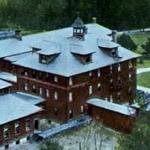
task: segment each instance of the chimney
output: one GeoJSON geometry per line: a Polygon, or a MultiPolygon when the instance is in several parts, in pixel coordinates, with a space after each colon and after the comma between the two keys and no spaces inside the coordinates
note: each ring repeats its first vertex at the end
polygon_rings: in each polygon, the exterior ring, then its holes
{"type": "Polygon", "coordinates": [[[22,40],[21,30],[15,30],[15,38],[20,41],[22,40]]]}
{"type": "Polygon", "coordinates": [[[96,17],[92,17],[92,21],[93,23],[97,23],[97,18],[96,17]]]}
{"type": "Polygon", "coordinates": [[[117,43],[117,30],[112,30],[112,35],[111,33],[112,37],[112,41],[117,43]]]}

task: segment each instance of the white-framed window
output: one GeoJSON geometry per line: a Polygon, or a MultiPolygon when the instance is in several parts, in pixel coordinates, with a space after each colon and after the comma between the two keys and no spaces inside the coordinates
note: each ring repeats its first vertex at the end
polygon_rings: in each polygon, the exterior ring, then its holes
{"type": "Polygon", "coordinates": [[[118,72],[122,71],[121,70],[121,66],[119,62],[118,67],[118,72]]]}
{"type": "Polygon", "coordinates": [[[110,79],[110,83],[113,83],[113,79],[110,79]]]}
{"type": "Polygon", "coordinates": [[[129,74],[129,79],[130,81],[132,76],[130,72],[129,74]]]}
{"type": "Polygon", "coordinates": [[[110,102],[113,102],[113,97],[114,96],[110,95],[110,102]]]}
{"type": "Polygon", "coordinates": [[[72,86],[73,85],[73,81],[71,76],[69,79],[69,85],[72,86]]]}
{"type": "Polygon", "coordinates": [[[92,72],[90,70],[89,75],[89,77],[92,77],[92,72]]]}
{"type": "Polygon", "coordinates": [[[30,119],[27,119],[25,124],[26,130],[26,131],[30,131],[31,127],[31,123],[30,119]]]}
{"type": "Polygon", "coordinates": [[[58,82],[58,77],[56,76],[54,76],[54,82],[58,82]]]}
{"type": "Polygon", "coordinates": [[[46,97],[47,97],[51,96],[49,94],[49,89],[46,89],[46,97]]]}
{"type": "Polygon", "coordinates": [[[4,128],[3,131],[3,135],[4,139],[8,139],[9,137],[9,129],[8,128],[4,128]]]}
{"type": "Polygon", "coordinates": [[[112,64],[111,66],[110,64],[110,70],[112,73],[113,68],[112,64]]]}
{"type": "Polygon", "coordinates": [[[121,93],[119,92],[117,93],[118,99],[120,99],[121,93]]]}
{"type": "Polygon", "coordinates": [[[100,77],[101,75],[100,69],[98,69],[97,72],[97,76],[100,77]]]}
{"type": "Polygon", "coordinates": [[[26,70],[24,73],[25,76],[28,76],[28,72],[26,70]]]}
{"type": "Polygon", "coordinates": [[[58,92],[55,91],[54,94],[54,99],[57,100],[58,100],[58,92]]]}
{"type": "Polygon", "coordinates": [[[69,92],[69,102],[72,102],[73,99],[72,92],[69,92]]]}
{"type": "Polygon", "coordinates": [[[89,94],[90,96],[93,92],[93,88],[90,84],[89,89],[89,94]]]}
{"type": "Polygon", "coordinates": [[[132,61],[129,61],[129,69],[133,67],[132,61]]]}
{"type": "Polygon", "coordinates": [[[24,86],[24,90],[27,91],[28,91],[28,83],[25,83],[24,86]]]}
{"type": "Polygon", "coordinates": [[[20,132],[20,127],[19,123],[15,123],[15,134],[19,134],[20,132]]]}
{"type": "Polygon", "coordinates": [[[41,87],[39,89],[39,94],[42,95],[43,91],[41,87]]]}
{"type": "Polygon", "coordinates": [[[84,111],[84,106],[82,104],[80,108],[81,109],[81,113],[85,112],[84,111]]]}
{"type": "Polygon", "coordinates": [[[101,88],[101,83],[98,83],[97,86],[98,90],[102,89],[101,88]]]}

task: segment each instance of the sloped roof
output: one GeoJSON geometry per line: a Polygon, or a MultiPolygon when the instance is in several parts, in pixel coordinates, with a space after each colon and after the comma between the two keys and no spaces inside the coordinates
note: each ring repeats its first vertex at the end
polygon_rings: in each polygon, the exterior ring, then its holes
{"type": "Polygon", "coordinates": [[[20,98],[18,97],[16,97],[11,94],[6,94],[8,95],[0,96],[0,125],[2,125],[15,120],[18,119],[29,116],[30,115],[41,111],[43,110],[39,107],[33,105],[27,102],[26,102],[20,98]]]}
{"type": "Polygon", "coordinates": [[[12,85],[12,84],[7,82],[0,79],[0,89],[4,89],[5,88],[13,86],[12,85]]]}
{"type": "MultiPolygon", "coordinates": [[[[140,56],[136,54],[120,46],[119,45],[118,52],[120,57],[123,58],[116,60],[105,53],[98,47],[100,40],[105,41],[104,45],[109,45],[106,43],[111,43],[112,37],[108,36],[112,31],[104,27],[94,23],[85,25],[88,27],[88,32],[85,36],[85,40],[81,40],[74,37],[72,37],[72,28],[67,28],[46,32],[31,35],[23,36],[23,40],[19,41],[14,39],[9,39],[0,41],[0,57],[4,57],[8,60],[15,60],[14,64],[37,70],[51,73],[67,77],[100,68],[132,59],[140,56]],[[30,53],[26,55],[19,55],[18,57],[13,55],[22,52],[31,51],[31,48],[36,45],[46,50],[40,51],[44,53],[49,53],[51,54],[57,52],[61,52],[57,58],[48,64],[43,64],[39,63],[39,57],[37,53],[30,53]],[[71,52],[72,51],[80,54],[93,53],[92,58],[92,63],[83,64],[77,60],[71,52]],[[51,48],[51,44],[45,44],[45,41],[56,43],[59,49],[51,48]],[[79,45],[80,49],[72,49],[71,45],[79,45]],[[11,56],[12,57],[6,57],[11,56]]],[[[113,45],[117,45],[114,42],[113,45]]]]}
{"type": "Polygon", "coordinates": [[[107,110],[119,113],[124,115],[131,116],[129,115],[134,115],[136,112],[136,110],[130,107],[130,106],[118,104],[106,101],[107,100],[104,100],[96,98],[93,98],[89,100],[88,99],[87,103],[94,106],[106,109],[107,110]]]}

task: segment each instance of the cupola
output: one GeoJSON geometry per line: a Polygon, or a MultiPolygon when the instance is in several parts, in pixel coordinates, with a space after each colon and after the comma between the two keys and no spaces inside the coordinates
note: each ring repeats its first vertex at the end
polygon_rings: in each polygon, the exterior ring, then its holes
{"type": "Polygon", "coordinates": [[[79,39],[84,40],[85,35],[87,32],[87,28],[84,24],[81,18],[79,17],[78,16],[72,25],[73,29],[73,37],[75,37],[79,39]]]}

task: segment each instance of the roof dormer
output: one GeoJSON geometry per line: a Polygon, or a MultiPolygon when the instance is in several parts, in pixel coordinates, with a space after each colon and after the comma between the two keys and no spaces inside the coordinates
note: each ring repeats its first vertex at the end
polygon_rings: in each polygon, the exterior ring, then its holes
{"type": "Polygon", "coordinates": [[[45,42],[44,45],[38,46],[36,49],[34,46],[34,49],[38,51],[35,51],[38,53],[39,57],[39,62],[43,64],[48,64],[52,61],[61,53],[60,48],[56,43],[54,46],[54,44],[47,42],[45,42]]]}
{"type": "Polygon", "coordinates": [[[122,57],[119,57],[118,50],[119,45],[118,44],[111,41],[105,40],[98,40],[98,45],[99,49],[106,53],[110,56],[114,58],[120,58],[122,57]]]}
{"type": "Polygon", "coordinates": [[[84,40],[85,35],[87,32],[87,28],[84,24],[81,18],[79,17],[78,16],[72,25],[73,29],[73,37],[75,37],[79,39],[84,40]]]}
{"type": "Polygon", "coordinates": [[[71,52],[81,63],[86,64],[92,63],[92,54],[96,52],[95,51],[87,48],[83,46],[74,44],[72,44],[71,47],[71,52]]]}

